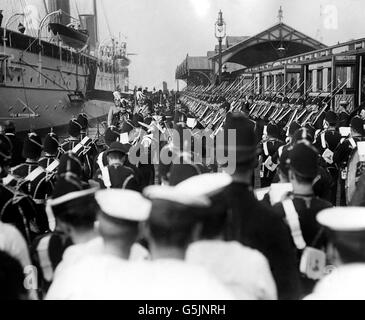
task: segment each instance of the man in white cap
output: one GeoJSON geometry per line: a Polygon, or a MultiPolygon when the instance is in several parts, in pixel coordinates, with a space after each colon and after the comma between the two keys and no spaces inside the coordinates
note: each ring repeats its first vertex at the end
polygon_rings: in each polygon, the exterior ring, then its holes
{"type": "Polygon", "coordinates": [[[245,246],[236,241],[224,241],[224,232],[227,219],[228,206],[223,193],[224,189],[231,184],[232,178],[228,174],[220,173],[214,174],[205,174],[193,177],[177,185],[178,190],[189,190],[195,194],[208,196],[212,203],[207,212],[206,219],[204,219],[199,238],[201,239],[189,245],[186,257],[187,261],[205,267],[215,275],[234,295],[237,299],[246,300],[272,300],[277,299],[277,292],[275,283],[267,259],[258,251],[245,246]]]}
{"type": "Polygon", "coordinates": [[[201,225],[202,217],[211,203],[207,196],[196,194],[190,190],[176,187],[160,186],[151,186],[144,189],[144,194],[153,201],[150,217],[148,221],[148,239],[153,262],[144,262],[145,266],[141,270],[137,283],[133,287],[134,297],[138,299],[155,300],[220,300],[233,299],[234,297],[219,281],[216,277],[204,268],[185,261],[186,251],[201,225]]]}
{"type": "Polygon", "coordinates": [[[101,238],[97,239],[93,244],[84,248],[87,252],[83,254],[73,255],[61,272],[57,272],[57,276],[51,286],[46,298],[51,300],[72,299],[88,300],[99,299],[122,299],[118,285],[122,285],[118,280],[124,282],[124,274],[128,276],[128,259],[133,255],[132,251],[132,247],[138,239],[140,231],[140,223],[144,221],[148,218],[151,207],[151,202],[143,197],[140,193],[129,190],[123,190],[111,189],[96,192],[95,197],[100,209],[98,217],[101,238]]]}
{"type": "Polygon", "coordinates": [[[305,299],[320,300],[365,300],[365,294],[364,288],[365,284],[365,209],[361,207],[338,207],[324,210],[318,214],[317,221],[325,228],[329,235],[330,240],[329,251],[333,253],[330,258],[332,265],[326,269],[332,272],[324,277],[316,286],[312,294],[305,299]]]}
{"type": "Polygon", "coordinates": [[[95,226],[96,219],[99,208],[94,196],[97,189],[87,189],[89,190],[84,190],[67,193],[60,197],[48,201],[47,206],[47,211],[51,210],[57,222],[57,230],[62,233],[71,240],[72,244],[71,246],[67,248],[63,254],[62,259],[55,272],[54,279],[68,265],[72,264],[80,255],[84,255],[91,251],[92,253],[95,246],[98,246],[99,233],[95,226]]]}

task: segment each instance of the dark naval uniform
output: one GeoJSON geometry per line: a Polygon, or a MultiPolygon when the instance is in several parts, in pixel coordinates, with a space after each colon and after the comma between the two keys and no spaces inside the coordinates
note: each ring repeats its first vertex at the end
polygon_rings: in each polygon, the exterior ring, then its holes
{"type": "Polygon", "coordinates": [[[38,165],[45,169],[49,167],[56,159],[57,161],[57,157],[53,155],[45,155],[45,156],[41,158],[38,162],[38,165]]]}
{"type": "Polygon", "coordinates": [[[96,181],[100,183],[100,187],[103,189],[109,188],[126,189],[140,191],[140,188],[134,174],[134,170],[124,165],[118,164],[106,166],[107,171],[106,175],[102,170],[98,170],[95,175],[96,181]]]}
{"type": "MultiPolygon", "coordinates": [[[[254,194],[253,190],[249,185],[249,177],[257,164],[257,140],[252,122],[243,115],[239,114],[233,114],[227,117],[223,130],[225,135],[230,130],[236,130],[238,138],[236,144],[237,151],[236,156],[237,161],[236,171],[233,177],[233,182],[227,189],[225,194],[229,208],[229,218],[226,235],[226,240],[235,240],[249,247],[259,250],[267,258],[270,265],[273,276],[277,286],[279,299],[298,299],[300,292],[300,283],[299,273],[296,266],[296,262],[295,251],[291,243],[289,230],[282,219],[272,210],[259,203],[254,194]]],[[[231,146],[226,141],[223,146],[219,144],[217,147],[226,149],[231,146]]]]}
{"type": "Polygon", "coordinates": [[[66,237],[61,232],[55,231],[38,237],[33,241],[30,253],[31,251],[31,257],[33,262],[37,268],[38,272],[38,278],[39,292],[41,296],[45,294],[48,290],[51,284],[53,279],[54,273],[58,265],[62,260],[63,255],[66,249],[73,244],[70,238],[66,237]]]}
{"type": "Polygon", "coordinates": [[[5,168],[11,162],[11,143],[7,137],[3,135],[0,135],[0,163],[1,169],[0,174],[0,221],[12,224],[20,231],[29,244],[30,244],[34,237],[47,231],[47,226],[38,212],[35,204],[29,196],[14,189],[9,187],[5,187],[3,179],[7,172],[5,168]]]}
{"type": "Polygon", "coordinates": [[[289,230],[282,219],[272,210],[259,203],[255,197],[252,189],[244,183],[235,182],[227,189],[227,200],[230,206],[232,221],[228,239],[238,241],[244,245],[258,250],[265,255],[269,262],[273,276],[277,286],[279,299],[297,299],[300,294],[299,273],[296,264],[295,250],[291,242],[289,230]]]}
{"type": "Polygon", "coordinates": [[[280,147],[285,144],[280,140],[275,138],[269,138],[269,139],[261,143],[262,151],[261,155],[262,163],[260,172],[261,184],[262,188],[270,186],[274,178],[276,173],[276,169],[277,165],[272,160],[274,156],[278,151],[280,147]]]}
{"type": "Polygon", "coordinates": [[[39,213],[36,205],[30,196],[23,193],[17,192],[10,188],[6,187],[2,184],[0,184],[0,207],[1,209],[0,214],[1,222],[13,224],[19,230],[30,245],[31,241],[37,236],[44,233],[48,230],[48,224],[39,213]]]}
{"type": "Polygon", "coordinates": [[[97,161],[99,168],[96,173],[93,179],[99,183],[101,188],[110,188],[129,189],[137,191],[141,191],[141,187],[135,175],[135,171],[130,164],[126,164],[127,160],[127,156],[130,146],[119,142],[113,142],[108,150],[100,154],[97,161]],[[110,165],[106,165],[108,153],[113,153],[111,152],[120,154],[120,161],[110,165]]]}
{"type": "Polygon", "coordinates": [[[306,295],[312,291],[315,284],[314,280],[309,279],[310,275],[300,268],[303,250],[309,247],[323,249],[325,239],[316,220],[316,215],[322,210],[333,206],[330,203],[315,196],[313,189],[313,181],[318,175],[318,151],[307,141],[302,141],[297,142],[289,152],[288,157],[288,168],[293,174],[288,178],[293,180],[293,193],[289,194],[282,202],[274,205],[274,209],[278,214],[281,219],[285,220],[291,233],[291,239],[293,247],[296,248],[297,256],[297,267],[303,272],[301,284],[302,284],[302,295],[306,295]],[[295,190],[303,190],[301,195],[295,190]]]}
{"type": "Polygon", "coordinates": [[[340,171],[340,189],[341,187],[340,205],[342,206],[346,205],[346,196],[345,183],[347,178],[348,172],[348,163],[352,154],[356,151],[357,147],[357,142],[364,141],[365,137],[358,135],[360,136],[355,136],[347,138],[340,144],[339,144],[334,153],[333,160],[337,165],[340,171]]]}
{"type": "MultiPolygon", "coordinates": [[[[64,153],[71,151],[82,141],[80,139],[81,135],[82,127],[80,123],[76,120],[72,119],[69,124],[68,130],[70,135],[70,137],[64,140],[60,147],[61,152],[64,153]]],[[[93,171],[93,161],[87,154],[91,149],[91,145],[82,148],[77,154],[81,161],[83,166],[83,177],[82,177],[84,181],[88,181],[92,177],[91,175],[93,171]]]]}
{"type": "Polygon", "coordinates": [[[63,154],[69,151],[71,151],[80,143],[80,139],[75,137],[68,137],[70,138],[66,138],[64,141],[60,146],[60,148],[63,154]]]}
{"type": "Polygon", "coordinates": [[[39,136],[31,132],[25,140],[23,146],[23,155],[27,159],[25,163],[21,164],[16,167],[11,169],[11,175],[15,177],[17,181],[16,189],[32,197],[35,203],[37,208],[39,221],[41,221],[42,229],[48,229],[48,222],[45,210],[45,200],[52,192],[52,187],[46,180],[46,171],[38,165],[38,160],[40,157],[42,149],[41,140],[39,136]]]}
{"type": "MultiPolygon", "coordinates": [[[[89,149],[87,153],[85,153],[84,158],[86,174],[87,177],[90,178],[92,177],[94,173],[94,169],[95,159],[97,157],[98,153],[98,147],[94,141],[92,141],[89,145],[88,147],[89,149]]],[[[86,137],[88,136],[88,119],[86,114],[82,113],[78,116],[77,120],[81,125],[80,140],[82,140],[86,137]]]]}
{"type": "MultiPolygon", "coordinates": [[[[299,218],[300,227],[306,244],[312,247],[320,249],[323,248],[326,243],[325,234],[316,220],[316,217],[319,212],[325,209],[332,207],[331,203],[317,197],[313,194],[301,195],[292,193],[281,203],[276,204],[273,208],[283,220],[286,218],[287,202],[291,202],[299,218]]],[[[315,282],[312,280],[308,279],[303,276],[302,279],[302,285],[303,295],[309,294],[313,289],[315,282]]],[[[297,256],[298,258],[298,269],[303,250],[298,250],[297,256]]],[[[293,241],[293,247],[294,245],[294,239],[293,241]]]]}
{"type": "Polygon", "coordinates": [[[341,141],[341,135],[335,127],[334,127],[337,121],[337,115],[331,111],[326,112],[325,120],[332,126],[327,129],[325,129],[317,135],[316,140],[314,144],[322,158],[322,163],[324,168],[326,168],[331,176],[332,180],[331,192],[330,199],[332,204],[336,205],[337,185],[339,171],[333,159],[334,152],[341,141]]]}
{"type": "Polygon", "coordinates": [[[12,150],[12,157],[10,165],[12,167],[14,167],[24,162],[25,160],[22,156],[22,152],[23,144],[21,140],[17,137],[15,133],[6,133],[7,138],[8,137],[12,144],[13,149],[12,150]]]}
{"type": "Polygon", "coordinates": [[[38,161],[33,161],[27,160],[27,161],[11,169],[11,174],[16,177],[22,179],[26,177],[34,170],[38,168],[38,161]]]}
{"type": "Polygon", "coordinates": [[[17,136],[15,126],[13,122],[8,121],[5,123],[5,127],[4,132],[6,136],[10,141],[12,146],[12,154],[10,164],[9,162],[10,167],[14,167],[24,162],[25,160],[22,155],[23,143],[21,139],[17,136]]]}
{"type": "Polygon", "coordinates": [[[347,138],[341,143],[338,146],[335,151],[333,156],[333,160],[337,165],[340,170],[341,177],[340,184],[341,192],[341,196],[340,205],[346,205],[346,193],[345,186],[348,173],[348,163],[352,154],[356,151],[357,147],[357,142],[363,141],[365,140],[364,121],[360,117],[356,116],[351,121],[350,126],[355,133],[354,135],[347,138]]]}

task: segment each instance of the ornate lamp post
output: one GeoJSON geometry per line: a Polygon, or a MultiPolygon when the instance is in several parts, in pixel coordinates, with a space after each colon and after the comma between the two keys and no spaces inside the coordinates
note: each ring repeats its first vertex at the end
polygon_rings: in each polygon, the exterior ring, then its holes
{"type": "Polygon", "coordinates": [[[219,84],[221,83],[222,77],[222,40],[225,38],[226,34],[226,24],[224,20],[223,19],[223,15],[221,9],[218,14],[218,18],[215,24],[215,36],[218,40],[219,44],[219,63],[218,61],[219,67],[219,84]]]}

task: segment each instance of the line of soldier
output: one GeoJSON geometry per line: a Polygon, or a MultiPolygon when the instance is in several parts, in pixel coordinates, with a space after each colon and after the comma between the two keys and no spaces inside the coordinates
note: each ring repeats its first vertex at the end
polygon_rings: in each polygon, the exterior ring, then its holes
{"type": "MultiPolygon", "coordinates": [[[[1,221],[15,225],[22,235],[31,249],[32,259],[39,269],[42,290],[46,290],[51,282],[55,268],[61,259],[63,251],[72,243],[64,236],[64,232],[46,206],[49,199],[59,198],[68,193],[91,187],[106,189],[127,189],[140,192],[146,187],[155,183],[156,177],[155,167],[151,162],[147,163],[132,164],[127,157],[131,146],[147,145],[147,150],[151,150],[151,137],[147,134],[160,125],[164,127],[173,127],[173,122],[181,122],[181,113],[174,119],[172,105],[173,101],[154,104],[151,99],[146,98],[139,100],[136,106],[121,97],[120,92],[114,92],[114,105],[111,109],[108,125],[103,138],[103,145],[96,140],[88,137],[88,116],[82,113],[76,118],[71,119],[68,125],[68,137],[61,142],[58,136],[52,131],[43,139],[35,132],[28,133],[24,140],[18,139],[13,122],[7,122],[1,135],[0,153],[1,163],[1,221]]],[[[175,184],[182,179],[178,169],[161,167],[159,181],[171,179],[175,184]]],[[[161,148],[168,144],[168,138],[161,144],[161,148]]],[[[202,172],[197,166],[193,173],[202,172]]]]}
{"type": "MultiPolygon", "coordinates": [[[[318,165],[318,158],[330,160],[336,157],[318,153],[313,144],[320,142],[323,149],[322,136],[326,137],[326,132],[336,131],[326,130],[324,135],[308,125],[302,127],[294,120],[287,126],[288,140],[286,145],[277,143],[281,140],[279,126],[248,120],[249,113],[254,111],[255,103],[245,106],[244,112],[236,113],[233,104],[222,97],[216,101],[215,109],[204,111],[205,122],[193,112],[198,108],[206,108],[206,104],[190,100],[189,94],[183,94],[175,110],[154,104],[148,99],[142,99],[134,106],[124,106],[121,98],[115,93],[114,123],[105,132],[106,150],[94,153],[93,140],[83,136],[87,128],[86,118],[82,115],[70,121],[69,128],[70,137],[60,146],[55,135],[51,132],[44,141],[44,148],[47,153],[41,162],[46,169],[42,171],[36,163],[42,151],[42,142],[36,134],[32,133],[25,139],[23,149],[26,163],[14,168],[8,176],[7,169],[12,158],[12,144],[7,136],[0,134],[1,195],[2,221],[16,225],[31,247],[32,259],[40,271],[42,292],[46,292],[54,277],[54,271],[61,260],[66,248],[79,239],[77,229],[85,223],[82,216],[75,216],[72,206],[77,205],[78,211],[90,201],[89,195],[72,198],[70,194],[77,193],[90,186],[112,189],[129,189],[140,192],[156,181],[155,167],[151,163],[134,165],[128,162],[128,152],[133,145],[146,145],[151,149],[153,142],[147,131],[159,130],[164,132],[162,148],[166,148],[183,160],[192,156],[184,150],[175,148],[168,129],[174,128],[178,131],[185,128],[210,127],[215,134],[221,131],[236,130],[237,167],[227,194],[231,215],[225,223],[225,240],[234,240],[260,251],[267,259],[281,299],[291,299],[300,297],[311,292],[318,275],[312,270],[299,272],[305,244],[318,249],[323,247],[327,240],[316,220],[316,213],[332,206],[321,192],[327,191],[329,185],[324,178],[328,165],[318,165]],[[252,188],[253,172],[260,162],[265,164],[271,176],[263,176],[262,182],[268,184],[275,176],[272,172],[277,172],[281,182],[289,183],[292,189],[285,202],[274,202],[274,193],[266,192],[262,203],[258,202],[252,188]],[[32,182],[41,180],[48,184],[53,183],[52,200],[43,213],[39,208],[45,200],[28,193],[33,190],[32,182]],[[293,206],[300,218],[303,229],[301,237],[287,226],[283,219],[293,206]],[[262,142],[262,148],[256,147],[264,131],[268,139],[262,142]],[[270,139],[277,149],[271,154],[273,147],[268,143],[270,139]],[[24,170],[25,177],[15,176],[24,170]],[[315,187],[321,181],[325,188],[315,187]],[[143,127],[148,134],[140,135],[143,127]],[[74,214],[68,217],[69,209],[74,214]],[[51,151],[47,142],[54,147],[51,151]],[[62,210],[56,210],[59,205],[62,210]]],[[[203,163],[160,165],[157,170],[159,181],[174,187],[193,176],[218,171],[217,165],[209,167],[203,163]]],[[[359,116],[350,120],[355,139],[364,123],[359,116]]],[[[320,112],[332,130],[334,114],[324,111],[320,112]]],[[[146,249],[145,239],[140,239],[140,244],[146,249]]],[[[188,192],[185,202],[195,195],[188,192]]],[[[310,118],[319,119],[318,114],[312,114],[310,118]]],[[[230,145],[216,146],[226,150],[230,145]]],[[[185,219],[176,218],[183,224],[185,219]]],[[[290,119],[296,118],[288,113],[290,119]]],[[[168,202],[180,201],[168,199],[168,202]]],[[[159,223],[166,225],[166,220],[159,223]]],[[[304,266],[310,265],[311,259],[304,266]]]]}

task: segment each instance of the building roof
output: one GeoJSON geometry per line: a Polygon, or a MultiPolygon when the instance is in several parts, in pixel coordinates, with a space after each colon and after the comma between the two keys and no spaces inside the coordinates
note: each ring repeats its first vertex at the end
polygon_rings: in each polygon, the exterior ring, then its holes
{"type": "Polygon", "coordinates": [[[249,38],[251,38],[248,36],[227,36],[226,39],[226,47],[228,48],[239,43],[248,39],[249,38]]]}
{"type": "Polygon", "coordinates": [[[187,56],[183,62],[177,67],[176,72],[176,79],[186,79],[188,76],[190,72],[197,71],[203,71],[201,72],[209,71],[209,73],[212,69],[212,63],[208,58],[207,56],[196,56],[191,57],[187,55],[187,56]]]}
{"type": "MultiPolygon", "coordinates": [[[[253,66],[271,61],[275,61],[281,58],[320,49],[326,48],[326,45],[283,23],[281,21],[272,27],[252,37],[242,37],[243,40],[224,49],[222,55],[223,63],[228,62],[235,62],[247,67],[253,66]],[[278,48],[282,46],[285,50],[280,52],[278,48]]],[[[215,61],[218,57],[217,53],[216,55],[209,58],[215,61]]],[[[231,38],[227,41],[229,41],[236,40],[231,38]]]]}

